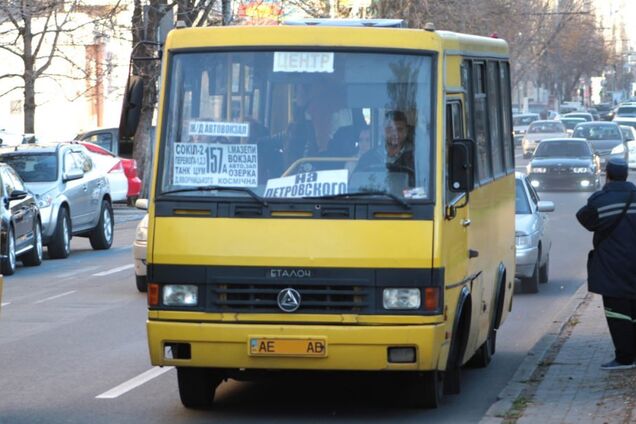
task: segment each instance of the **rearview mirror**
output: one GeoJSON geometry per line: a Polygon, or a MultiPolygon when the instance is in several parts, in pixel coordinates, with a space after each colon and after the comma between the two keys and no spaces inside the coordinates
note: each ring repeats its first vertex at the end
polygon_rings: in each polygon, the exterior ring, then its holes
{"type": "Polygon", "coordinates": [[[127,88],[124,95],[119,128],[119,139],[129,139],[134,137],[139,123],[144,93],[143,81],[141,77],[134,75],[130,75],[127,84],[127,88]]]}
{"type": "Polygon", "coordinates": [[[148,199],[137,199],[135,203],[135,207],[142,210],[147,210],[148,208],[148,199]]]}
{"type": "Polygon", "coordinates": [[[17,190],[13,190],[10,195],[9,200],[20,200],[26,198],[28,194],[26,191],[15,189],[17,190]]]}
{"type": "Polygon", "coordinates": [[[456,139],[451,143],[449,158],[449,189],[453,192],[471,192],[474,188],[473,168],[474,154],[474,142],[469,139],[456,139]]]}
{"type": "Polygon", "coordinates": [[[537,208],[539,212],[552,212],[556,209],[555,208],[554,202],[550,201],[539,201],[537,204],[537,208]]]}
{"type": "Polygon", "coordinates": [[[80,179],[84,177],[84,173],[81,169],[75,168],[64,173],[63,178],[63,182],[80,179]]]}

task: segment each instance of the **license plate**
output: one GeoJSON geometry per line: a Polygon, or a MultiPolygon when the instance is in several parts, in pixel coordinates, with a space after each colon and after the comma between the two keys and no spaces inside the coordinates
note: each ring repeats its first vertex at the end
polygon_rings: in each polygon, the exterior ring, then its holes
{"type": "Polygon", "coordinates": [[[249,354],[252,356],[291,356],[314,357],[327,357],[327,344],[325,339],[303,339],[255,337],[249,339],[249,354]]]}

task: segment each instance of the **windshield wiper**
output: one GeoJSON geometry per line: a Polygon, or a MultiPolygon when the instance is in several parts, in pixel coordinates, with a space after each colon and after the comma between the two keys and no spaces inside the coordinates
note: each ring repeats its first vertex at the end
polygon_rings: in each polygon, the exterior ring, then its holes
{"type": "Polygon", "coordinates": [[[262,205],[262,206],[267,207],[268,205],[267,201],[259,196],[255,192],[250,189],[245,187],[228,186],[210,185],[202,186],[186,188],[170,190],[160,193],[163,195],[168,194],[190,192],[218,191],[238,191],[246,193],[251,197],[262,205]]]}
{"type": "Polygon", "coordinates": [[[306,196],[302,199],[333,199],[354,197],[371,196],[383,196],[387,197],[391,199],[405,209],[410,209],[411,207],[408,203],[401,199],[397,196],[389,192],[385,191],[358,191],[360,192],[347,193],[343,193],[330,195],[320,196],[306,196]]]}

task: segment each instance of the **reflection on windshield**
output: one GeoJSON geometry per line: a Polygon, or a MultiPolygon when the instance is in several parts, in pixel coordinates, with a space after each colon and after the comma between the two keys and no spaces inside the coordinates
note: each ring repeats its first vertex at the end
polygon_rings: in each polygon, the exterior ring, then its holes
{"type": "Polygon", "coordinates": [[[559,123],[544,123],[538,124],[534,123],[536,124],[531,125],[527,133],[555,133],[564,132],[564,127],[559,123]]]}
{"type": "Polygon", "coordinates": [[[516,214],[530,214],[531,212],[527,197],[523,186],[523,182],[519,179],[516,179],[516,191],[515,189],[516,197],[516,214]]]}
{"type": "Polygon", "coordinates": [[[589,140],[621,140],[621,135],[618,126],[607,125],[605,126],[585,126],[577,127],[574,132],[573,137],[585,138],[589,140]]]}
{"type": "Polygon", "coordinates": [[[0,161],[10,165],[16,171],[23,181],[27,183],[36,182],[52,182],[57,180],[57,172],[58,166],[56,154],[53,153],[49,154],[13,154],[0,156],[0,161]]]}
{"type": "Polygon", "coordinates": [[[581,157],[592,156],[588,146],[583,142],[569,142],[544,142],[540,143],[535,152],[535,157],[581,157]]]}
{"type": "MultiPolygon", "coordinates": [[[[163,192],[187,187],[206,186],[247,187],[263,198],[293,198],[331,196],[362,191],[386,191],[403,198],[428,198],[430,191],[429,179],[432,111],[431,104],[431,82],[432,59],[428,56],[358,53],[280,51],[276,52],[203,53],[182,53],[173,55],[171,69],[171,88],[165,117],[167,124],[162,145],[164,151],[160,187],[163,192]]],[[[195,195],[206,196],[222,195],[213,191],[197,191],[195,195]]],[[[245,196],[241,191],[223,192],[223,196],[245,196]]]]}

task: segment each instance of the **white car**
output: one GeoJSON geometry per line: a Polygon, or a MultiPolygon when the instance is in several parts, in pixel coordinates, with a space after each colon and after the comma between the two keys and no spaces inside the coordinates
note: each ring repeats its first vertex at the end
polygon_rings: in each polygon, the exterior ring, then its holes
{"type": "Polygon", "coordinates": [[[89,150],[88,152],[97,169],[104,174],[107,178],[110,186],[112,202],[127,202],[128,186],[128,179],[124,171],[121,158],[114,156],[108,156],[96,153],[89,150]]]}
{"type": "Polygon", "coordinates": [[[547,283],[549,279],[549,257],[551,245],[551,241],[545,230],[547,219],[545,213],[554,211],[554,203],[550,201],[540,201],[538,195],[529,183],[525,174],[516,172],[516,206],[515,225],[516,267],[515,277],[520,279],[523,292],[528,293],[538,293],[539,283],[547,283]]]}
{"type": "MultiPolygon", "coordinates": [[[[148,220],[148,214],[146,214],[137,226],[135,234],[135,239],[133,243],[133,254],[135,269],[136,285],[139,292],[147,292],[147,268],[146,263],[148,220]]],[[[140,199],[136,201],[136,206],[141,209],[147,209],[147,200],[143,199],[140,199]]]]}

